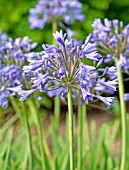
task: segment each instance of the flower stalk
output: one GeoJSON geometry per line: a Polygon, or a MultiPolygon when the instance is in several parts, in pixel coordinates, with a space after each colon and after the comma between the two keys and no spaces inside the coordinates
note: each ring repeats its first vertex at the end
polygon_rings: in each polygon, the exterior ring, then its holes
{"type": "Polygon", "coordinates": [[[27,136],[28,140],[29,152],[30,152],[29,156],[30,160],[30,170],[33,170],[33,155],[32,144],[32,140],[31,135],[29,122],[27,113],[25,107],[25,103],[23,102],[21,102],[21,105],[24,119],[25,123],[27,136]]]}
{"type": "Polygon", "coordinates": [[[115,57],[116,66],[118,74],[118,80],[119,94],[120,102],[121,112],[121,116],[122,132],[122,144],[121,157],[121,161],[120,170],[125,170],[126,164],[126,108],[124,100],[124,89],[123,78],[122,74],[121,69],[118,64],[118,59],[119,58],[115,57]]]}
{"type": "MultiPolygon", "coordinates": [[[[57,23],[56,18],[53,17],[52,22],[52,31],[54,34],[57,30],[57,23]]],[[[53,36],[53,45],[57,46],[56,45],[56,42],[53,36]]]]}
{"type": "Polygon", "coordinates": [[[87,148],[89,145],[89,132],[88,125],[87,112],[87,107],[85,103],[83,103],[82,106],[82,117],[83,125],[83,129],[84,143],[85,141],[87,148]]]}
{"type": "Polygon", "coordinates": [[[72,98],[72,91],[71,87],[68,87],[68,107],[69,121],[69,142],[70,156],[70,170],[74,170],[74,139],[73,124],[73,113],[72,98]]]}
{"type": "Polygon", "coordinates": [[[58,129],[60,118],[60,98],[57,96],[55,96],[54,99],[54,110],[55,124],[58,129]]]}
{"type": "Polygon", "coordinates": [[[43,141],[43,140],[42,125],[40,120],[40,116],[38,110],[37,104],[35,100],[34,100],[30,102],[28,102],[28,104],[30,108],[31,109],[35,112],[36,116],[36,120],[37,118],[36,123],[38,134],[39,143],[40,147],[41,157],[42,170],[47,170],[46,167],[45,155],[45,151],[43,141]]]}
{"type": "Polygon", "coordinates": [[[82,110],[82,106],[78,106],[78,149],[77,162],[77,166],[78,170],[81,170],[82,168],[82,157],[83,153],[82,152],[83,138],[83,119],[82,110]]]}
{"type": "Polygon", "coordinates": [[[88,149],[89,144],[89,140],[88,125],[87,118],[86,111],[87,113],[86,104],[84,103],[80,106],[78,106],[78,149],[77,166],[78,170],[80,170],[84,168],[84,163],[83,161],[85,153],[83,152],[86,146],[88,149]]]}
{"type": "Polygon", "coordinates": [[[40,118],[38,111],[36,114],[37,116],[37,122],[38,120],[37,125],[39,137],[40,146],[41,154],[41,160],[42,166],[42,170],[46,170],[46,167],[45,154],[43,142],[43,138],[42,129],[40,118]]]}

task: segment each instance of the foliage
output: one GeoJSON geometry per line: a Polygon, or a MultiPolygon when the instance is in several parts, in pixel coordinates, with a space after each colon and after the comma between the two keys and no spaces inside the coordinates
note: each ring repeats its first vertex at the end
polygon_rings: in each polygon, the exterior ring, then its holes
{"type": "MultiPolygon", "coordinates": [[[[1,16],[0,27],[3,32],[7,32],[10,36],[14,38],[18,37],[22,37],[26,35],[28,35],[32,41],[36,41],[40,44],[44,42],[45,43],[50,43],[51,39],[49,35],[51,34],[51,24],[46,25],[44,29],[42,30],[37,30],[39,29],[34,30],[30,30],[29,27],[28,17],[29,13],[29,9],[34,7],[37,2],[37,0],[25,0],[27,1],[21,0],[10,0],[6,1],[4,0],[0,0],[0,18],[1,16]]],[[[78,21],[75,21],[71,26],[71,28],[75,31],[77,31],[77,38],[79,39],[83,39],[84,41],[84,34],[87,34],[86,35],[92,31],[91,25],[94,19],[94,18],[98,18],[98,17],[102,19],[106,17],[110,19],[112,19],[116,18],[122,20],[125,24],[129,23],[129,19],[127,15],[129,11],[129,3],[128,1],[114,0],[89,0],[91,1],[80,0],[83,4],[83,12],[86,16],[86,18],[84,22],[78,25],[78,21]],[[117,14],[119,13],[120,15],[117,14]]]]}
{"type": "MultiPolygon", "coordinates": [[[[82,170],[88,169],[89,170],[104,170],[102,169],[111,170],[109,169],[115,170],[119,170],[119,156],[115,157],[112,152],[112,146],[115,140],[119,140],[119,127],[120,125],[118,119],[111,122],[105,123],[99,128],[98,133],[96,130],[96,123],[92,120],[90,127],[90,134],[89,143],[82,145],[83,153],[82,170]]],[[[0,132],[0,140],[1,144],[0,151],[0,158],[2,170],[22,170],[29,169],[29,147],[27,141],[26,132],[24,128],[24,124],[20,124],[18,115],[14,115],[1,127],[0,132]]],[[[69,169],[69,158],[68,137],[67,139],[68,133],[68,118],[66,114],[65,131],[64,136],[60,130],[55,128],[55,124],[52,120],[45,132],[43,141],[44,141],[45,152],[47,165],[47,170],[52,170],[55,166],[55,170],[62,170],[69,169]],[[55,142],[50,143],[51,140],[55,142]]],[[[41,169],[41,159],[39,151],[39,142],[37,138],[37,133],[35,133],[35,126],[31,126],[33,130],[31,130],[33,148],[34,162],[34,169],[41,169]]],[[[31,124],[32,120],[31,116],[29,116],[29,123],[31,124]]],[[[84,136],[84,140],[87,141],[85,133],[84,136]]],[[[85,121],[83,121],[83,125],[85,128],[85,121]]],[[[75,162],[77,161],[77,157],[75,155],[75,162]]],[[[44,118],[43,122],[46,120],[44,118]]],[[[129,165],[127,165],[127,170],[129,165]]],[[[77,140],[74,141],[77,143],[77,140]]],[[[75,121],[75,116],[74,119],[75,121]]],[[[77,151],[76,154],[77,156],[77,151]]]]}

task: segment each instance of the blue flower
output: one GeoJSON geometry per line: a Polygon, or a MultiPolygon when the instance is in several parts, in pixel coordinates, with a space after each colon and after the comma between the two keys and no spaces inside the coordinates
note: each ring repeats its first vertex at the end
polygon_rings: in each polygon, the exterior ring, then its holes
{"type": "Polygon", "coordinates": [[[30,95],[36,91],[36,89],[33,89],[29,90],[20,90],[18,93],[18,95],[22,96],[20,99],[20,101],[23,101],[24,100],[30,95]]]}
{"type": "Polygon", "coordinates": [[[129,24],[124,27],[123,24],[123,22],[116,19],[112,20],[108,20],[107,18],[105,19],[103,24],[100,19],[95,19],[95,20],[92,25],[94,30],[92,35],[91,35],[93,43],[94,42],[96,42],[97,47],[99,51],[103,53],[105,59],[104,60],[106,63],[112,61],[114,62],[114,58],[118,58],[119,62],[119,65],[123,72],[128,73],[129,73],[129,67],[127,67],[128,58],[129,50],[129,24]]]}
{"type": "Polygon", "coordinates": [[[125,68],[124,68],[126,64],[127,60],[126,62],[126,58],[121,52],[119,60],[119,64],[118,62],[120,69],[121,67],[123,71],[125,68]]]}
{"type": "Polygon", "coordinates": [[[20,83],[20,85],[13,87],[7,87],[7,90],[11,91],[15,93],[17,93],[22,89],[22,85],[20,83]]]}
{"type": "Polygon", "coordinates": [[[58,72],[58,76],[63,76],[63,78],[66,74],[64,66],[61,66],[58,72]]]}
{"type": "Polygon", "coordinates": [[[110,89],[114,91],[118,91],[115,89],[117,88],[118,80],[116,79],[109,81],[104,82],[106,81],[102,81],[102,78],[101,80],[97,82],[97,83],[110,89]]]}
{"type": "Polygon", "coordinates": [[[38,89],[42,89],[47,83],[50,79],[48,75],[50,74],[47,73],[43,75],[42,74],[38,74],[38,77],[32,77],[31,79],[31,83],[33,83],[33,87],[37,87],[38,89]]]}
{"type": "Polygon", "coordinates": [[[8,107],[8,98],[10,94],[10,92],[6,91],[1,91],[0,89],[0,104],[4,110],[5,109],[8,107]]]}
{"type": "Polygon", "coordinates": [[[129,101],[129,93],[125,93],[124,95],[124,99],[125,101],[129,101]]]}
{"type": "MultiPolygon", "coordinates": [[[[102,90],[99,89],[99,85],[104,93],[112,94],[116,91],[117,85],[117,81],[116,76],[117,76],[115,67],[99,68],[103,61],[102,56],[97,53],[96,44],[90,42],[91,37],[89,35],[86,39],[85,43],[79,46],[74,44],[74,40],[70,39],[70,40],[66,39],[66,35],[61,31],[53,34],[59,46],[56,47],[52,45],[47,44],[42,46],[44,51],[39,52],[34,59],[28,59],[29,64],[28,66],[24,66],[23,69],[25,73],[32,73],[31,81],[32,87],[34,91],[38,90],[41,92],[47,92],[50,97],[55,95],[59,96],[64,100],[67,95],[67,88],[70,86],[72,89],[72,95],[74,99],[78,98],[81,104],[83,99],[87,105],[92,100],[97,96],[98,100],[100,98],[98,96],[102,95],[102,90]],[[83,62],[84,59],[87,58],[93,61],[93,66],[88,65],[83,62]],[[105,74],[108,78],[104,78],[105,74]],[[114,74],[114,76],[111,75],[114,74]]],[[[22,101],[28,96],[28,92],[24,91],[18,94],[23,96],[22,101]]],[[[107,102],[108,98],[105,98],[107,102]]],[[[104,98],[102,97],[101,101],[104,98]]],[[[108,105],[110,104],[105,104],[108,105]]]]}
{"type": "Polygon", "coordinates": [[[46,23],[50,22],[54,19],[56,18],[56,20],[61,21],[64,19],[64,22],[67,24],[73,23],[74,19],[81,21],[85,18],[83,14],[81,14],[82,8],[82,4],[77,0],[71,0],[73,1],[65,0],[48,0],[50,1],[43,0],[39,0],[37,6],[36,4],[35,8],[30,9],[30,13],[29,17],[30,27],[31,29],[40,28],[38,29],[43,29],[46,23]]]}
{"type": "Polygon", "coordinates": [[[113,106],[114,98],[115,97],[103,97],[99,95],[96,95],[96,99],[97,98],[103,102],[108,108],[111,108],[113,106]]]}
{"type": "Polygon", "coordinates": [[[34,49],[37,45],[37,43],[31,43],[31,41],[27,36],[23,38],[18,38],[14,40],[11,38],[10,38],[5,34],[0,31],[0,78],[1,76],[0,81],[0,106],[1,104],[2,108],[6,108],[8,105],[9,96],[16,96],[19,91],[21,90],[21,86],[24,85],[24,88],[27,89],[30,83],[27,79],[28,79],[23,72],[22,67],[27,61],[27,58],[31,56],[29,55],[28,55],[32,49],[34,49]]]}
{"type": "Polygon", "coordinates": [[[111,22],[106,19],[103,21],[105,21],[105,25],[102,24],[100,19],[95,19],[92,25],[92,27],[93,27],[95,31],[93,32],[98,33],[100,33],[105,31],[106,32],[110,32],[111,30],[111,22]]]}
{"type": "Polygon", "coordinates": [[[117,77],[117,71],[115,66],[111,66],[111,67],[102,68],[98,69],[100,71],[104,73],[102,74],[108,74],[108,77],[109,75],[111,80],[117,77]]]}
{"type": "Polygon", "coordinates": [[[32,60],[30,65],[28,66],[23,66],[23,71],[26,73],[30,73],[36,70],[42,66],[43,65],[43,61],[41,60],[36,61],[38,60],[32,60]]]}
{"type": "Polygon", "coordinates": [[[54,36],[58,43],[62,45],[63,47],[65,45],[64,40],[66,36],[66,34],[63,35],[62,29],[59,33],[57,30],[55,34],[53,33],[54,36]]]}
{"type": "Polygon", "coordinates": [[[109,44],[113,46],[117,46],[118,42],[117,37],[115,35],[109,40],[109,44]]]}

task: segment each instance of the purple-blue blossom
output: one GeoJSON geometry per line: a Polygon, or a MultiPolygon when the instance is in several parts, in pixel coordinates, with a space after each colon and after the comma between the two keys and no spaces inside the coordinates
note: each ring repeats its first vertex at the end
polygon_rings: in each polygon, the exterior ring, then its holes
{"type": "Polygon", "coordinates": [[[124,95],[124,99],[125,101],[129,101],[129,93],[125,93],[124,95]]]}
{"type": "MultiPolygon", "coordinates": [[[[12,96],[12,94],[9,88],[19,86],[20,83],[21,85],[20,75],[19,77],[20,73],[21,69],[22,71],[22,67],[14,65],[6,65],[6,66],[4,65],[2,69],[1,67],[0,74],[0,78],[1,76],[0,83],[0,105],[3,106],[1,107],[5,109],[8,105],[8,99],[11,94],[12,96]]],[[[14,91],[13,94],[14,96],[14,91]]]]}
{"type": "MultiPolygon", "coordinates": [[[[100,68],[103,61],[101,55],[97,53],[96,43],[91,43],[90,41],[91,37],[89,35],[86,39],[85,43],[79,46],[74,44],[74,40],[66,38],[66,34],[61,31],[53,34],[55,39],[57,42],[58,46],[56,47],[52,45],[46,44],[43,45],[43,51],[37,53],[34,59],[28,59],[29,65],[23,67],[24,72],[32,75],[31,80],[32,86],[32,90],[38,90],[43,92],[47,92],[50,97],[56,95],[61,97],[62,95],[63,100],[67,95],[67,89],[70,85],[74,98],[80,98],[79,102],[85,101],[86,105],[95,98],[101,96],[100,100],[102,101],[109,107],[111,107],[114,100],[110,97],[106,97],[104,101],[104,97],[102,95],[102,90],[99,90],[97,87],[101,86],[101,89],[103,89],[105,94],[112,94],[116,91],[117,85],[117,79],[116,68],[114,67],[100,68]],[[93,66],[88,65],[85,61],[88,59],[92,60],[93,66]],[[113,72],[114,76],[110,76],[113,72]],[[103,78],[106,76],[107,78],[103,78]]],[[[22,97],[22,99],[26,98],[25,91],[19,93],[22,97]]]]}
{"type": "Polygon", "coordinates": [[[30,9],[30,13],[29,18],[30,28],[33,29],[37,28],[42,29],[44,28],[45,24],[50,22],[53,20],[57,20],[57,24],[58,22],[63,20],[66,24],[68,24],[72,23],[75,19],[80,21],[84,20],[85,17],[84,16],[81,12],[82,12],[82,4],[77,0],[71,0],[73,1],[65,0],[48,0],[50,1],[43,0],[39,0],[35,7],[30,9]]]}
{"type": "Polygon", "coordinates": [[[8,91],[1,91],[0,89],[0,104],[2,107],[2,108],[6,109],[8,106],[8,97],[10,94],[10,92],[8,91]]]}
{"type": "Polygon", "coordinates": [[[25,100],[28,96],[36,91],[35,89],[30,89],[32,90],[21,90],[18,92],[18,96],[19,94],[21,96],[20,101],[21,101],[25,100]]]}
{"type": "MultiPolygon", "coordinates": [[[[112,61],[114,62],[116,57],[118,60],[118,65],[121,69],[122,72],[127,74],[128,76],[129,74],[129,24],[125,26],[124,26],[123,22],[116,19],[112,20],[112,21],[105,18],[103,24],[100,19],[95,19],[95,20],[92,25],[94,29],[92,36],[92,41],[95,42],[96,42],[97,48],[99,51],[103,53],[105,63],[112,61]]],[[[127,102],[128,98],[128,94],[125,94],[124,98],[127,102]]],[[[110,74],[110,78],[113,74],[114,76],[113,72],[110,74]]],[[[103,71],[101,68],[100,71],[103,71]]]]}
{"type": "Polygon", "coordinates": [[[14,40],[10,38],[5,34],[1,32],[0,33],[0,104],[4,109],[7,108],[9,100],[9,96],[16,96],[19,91],[21,90],[22,84],[26,90],[27,89],[29,85],[28,86],[28,82],[27,78],[23,72],[22,67],[27,61],[27,60],[30,55],[27,54],[31,54],[32,55],[30,51],[36,47],[37,45],[37,43],[31,43],[31,41],[27,36],[23,38],[18,38],[14,40]]]}
{"type": "MultiPolygon", "coordinates": [[[[97,83],[100,85],[104,86],[111,90],[116,91],[118,90],[116,90],[117,88],[118,80],[116,79],[107,81],[103,81],[101,78],[97,83]]],[[[97,85],[97,84],[96,83],[96,85],[97,85]]]]}
{"type": "Polygon", "coordinates": [[[129,51],[129,25],[124,26],[123,22],[116,19],[112,20],[107,20],[109,19],[105,18],[103,24],[100,19],[95,19],[92,25],[92,26],[94,30],[92,36],[92,41],[97,43],[97,49],[101,52],[102,52],[105,57],[104,56],[104,60],[107,64],[107,62],[114,61],[114,58],[118,58],[119,60],[119,65],[123,72],[129,73],[128,61],[129,51]]]}
{"type": "Polygon", "coordinates": [[[96,98],[100,100],[109,108],[111,108],[113,106],[114,98],[115,97],[103,97],[99,95],[96,95],[96,98]]]}
{"type": "Polygon", "coordinates": [[[44,87],[50,79],[49,79],[48,75],[50,74],[47,73],[43,75],[40,73],[36,75],[38,76],[36,77],[32,77],[31,79],[31,83],[33,83],[33,87],[36,87],[40,90],[42,90],[42,87],[44,87]]]}

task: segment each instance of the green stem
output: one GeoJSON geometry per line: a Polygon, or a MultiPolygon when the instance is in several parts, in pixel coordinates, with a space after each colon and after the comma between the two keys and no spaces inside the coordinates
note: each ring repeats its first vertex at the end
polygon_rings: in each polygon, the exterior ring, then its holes
{"type": "Polygon", "coordinates": [[[27,135],[29,148],[30,154],[30,158],[29,156],[30,160],[30,170],[33,170],[33,155],[32,144],[32,140],[31,135],[29,122],[28,117],[25,106],[25,103],[23,102],[21,102],[21,105],[24,119],[26,128],[27,135]]]}
{"type": "Polygon", "coordinates": [[[86,145],[88,148],[89,142],[89,134],[88,125],[87,112],[86,104],[84,102],[82,105],[82,112],[83,118],[82,118],[84,122],[84,123],[82,124],[86,126],[83,126],[83,134],[85,138],[86,145]]]}
{"type": "Polygon", "coordinates": [[[121,163],[120,170],[125,170],[126,164],[126,148],[127,150],[126,145],[126,108],[124,100],[124,89],[123,78],[121,70],[118,64],[118,60],[116,56],[115,60],[116,62],[116,66],[118,74],[118,82],[119,94],[120,102],[121,112],[121,116],[122,132],[122,143],[121,158],[121,163]]]}
{"type": "Polygon", "coordinates": [[[54,99],[54,116],[55,120],[54,118],[54,123],[58,130],[60,119],[60,98],[57,96],[55,96],[54,99]]]}
{"type": "Polygon", "coordinates": [[[46,170],[46,164],[45,157],[45,153],[43,143],[43,139],[42,128],[39,115],[37,112],[37,117],[38,121],[37,125],[39,137],[40,145],[41,154],[42,162],[42,169],[45,170],[46,170]]]}
{"type": "Polygon", "coordinates": [[[82,148],[83,142],[82,144],[83,140],[83,122],[82,117],[83,119],[82,111],[82,107],[80,106],[78,106],[78,153],[77,157],[78,155],[77,160],[78,160],[77,163],[78,170],[81,170],[82,168],[82,148]]]}
{"type": "Polygon", "coordinates": [[[73,126],[73,113],[72,98],[72,90],[70,86],[68,89],[68,106],[69,120],[69,142],[70,156],[70,170],[74,170],[74,141],[73,126]]]}
{"type": "MultiPolygon", "coordinates": [[[[56,33],[57,29],[57,23],[56,18],[53,18],[52,23],[52,33],[56,33]]],[[[56,41],[53,35],[53,45],[55,45],[56,47],[57,43],[56,45],[56,41]]]]}
{"type": "Polygon", "coordinates": [[[86,105],[84,102],[82,105],[82,111],[81,109],[82,115],[82,162],[81,169],[85,169],[85,164],[86,158],[88,154],[89,146],[89,134],[88,125],[87,114],[87,110],[86,105]],[[85,152],[83,151],[86,150],[85,152]]]}
{"type": "MultiPolygon", "coordinates": [[[[57,95],[55,98],[54,96],[54,113],[55,121],[54,119],[56,127],[58,128],[60,119],[60,99],[57,95]]],[[[56,18],[53,18],[52,23],[52,32],[55,33],[56,33],[57,29],[57,23],[56,18]]],[[[57,46],[56,41],[53,35],[53,45],[56,46],[57,46]]]]}
{"type": "Polygon", "coordinates": [[[43,141],[43,140],[42,125],[40,120],[40,116],[38,111],[38,107],[36,101],[34,100],[30,102],[29,101],[30,108],[33,108],[35,112],[37,121],[36,120],[36,125],[37,127],[39,140],[40,146],[41,158],[42,170],[47,170],[46,167],[45,155],[45,151],[43,141]]]}
{"type": "Polygon", "coordinates": [[[22,117],[20,108],[18,104],[20,103],[18,102],[17,102],[15,98],[12,96],[10,96],[10,101],[14,110],[18,116],[20,121],[22,122],[23,117],[22,119],[22,117]]]}

